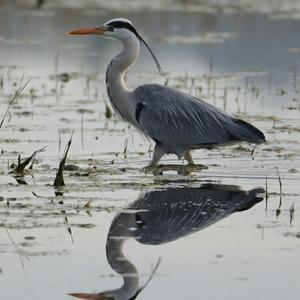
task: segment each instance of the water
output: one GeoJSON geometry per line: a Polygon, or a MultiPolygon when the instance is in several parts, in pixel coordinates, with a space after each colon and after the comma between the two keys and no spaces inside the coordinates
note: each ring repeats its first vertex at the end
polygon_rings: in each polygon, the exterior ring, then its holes
{"type": "Polygon", "coordinates": [[[101,293],[119,289],[119,299],[132,297],[153,272],[156,263],[161,260],[153,277],[136,299],[180,299],[188,297],[198,299],[299,299],[297,262],[299,258],[299,160],[299,41],[297,37],[300,25],[298,16],[300,8],[293,2],[277,5],[269,0],[254,8],[248,1],[223,2],[216,7],[211,3],[182,5],[176,0],[172,6],[154,1],[132,3],[112,1],[108,4],[87,1],[85,7],[74,1],[72,10],[68,1],[54,1],[37,10],[30,2],[3,1],[1,6],[0,55],[0,120],[6,108],[23,75],[23,83],[30,79],[27,87],[11,109],[0,130],[0,237],[1,251],[0,273],[1,295],[7,299],[71,299],[68,293],[101,293]],[[158,75],[150,55],[144,49],[137,65],[128,73],[128,83],[132,88],[144,82],[157,82],[182,89],[252,123],[265,132],[268,142],[255,148],[247,144],[193,152],[196,163],[207,165],[208,169],[186,168],[173,156],[164,156],[162,174],[147,173],[143,168],[149,162],[152,152],[148,141],[116,117],[109,119],[105,117],[106,94],[104,72],[109,61],[119,48],[118,42],[92,37],[77,38],[66,36],[65,32],[82,26],[97,25],[115,16],[127,17],[134,22],[157,55],[165,72],[162,76],[158,75]],[[66,186],[60,191],[52,187],[60,159],[73,130],[74,134],[67,163],[74,167],[65,173],[66,186]],[[9,165],[16,163],[19,153],[24,159],[45,145],[47,150],[38,154],[33,169],[20,178],[13,177],[9,165]],[[124,255],[131,269],[121,270],[116,257],[124,255]],[[122,288],[122,278],[117,272],[122,272],[128,284],[122,288]],[[277,167],[282,183],[282,194],[280,189],[277,167]],[[119,251],[124,241],[123,254],[119,251]]]}

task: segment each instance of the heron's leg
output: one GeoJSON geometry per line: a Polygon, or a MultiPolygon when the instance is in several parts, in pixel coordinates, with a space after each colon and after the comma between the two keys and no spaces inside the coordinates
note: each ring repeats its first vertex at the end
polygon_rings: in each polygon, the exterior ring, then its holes
{"type": "Polygon", "coordinates": [[[194,165],[194,162],[192,158],[191,153],[189,150],[186,150],[184,153],[184,158],[188,163],[190,165],[194,165]]]}
{"type": "Polygon", "coordinates": [[[157,166],[160,160],[165,153],[165,151],[157,144],[156,143],[154,150],[153,156],[151,162],[149,166],[152,167],[153,167],[157,166]]]}

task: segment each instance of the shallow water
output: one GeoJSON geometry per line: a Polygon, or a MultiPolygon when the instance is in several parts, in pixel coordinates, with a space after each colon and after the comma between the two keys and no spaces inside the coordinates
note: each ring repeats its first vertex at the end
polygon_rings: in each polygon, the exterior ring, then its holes
{"type": "Polygon", "coordinates": [[[104,293],[110,290],[118,290],[119,299],[131,298],[149,277],[160,257],[161,261],[151,281],[136,298],[144,299],[180,299],[184,298],[205,299],[299,299],[298,280],[300,273],[297,263],[300,254],[299,191],[299,142],[300,132],[299,67],[300,41],[296,38],[300,30],[299,7],[293,3],[273,7],[271,0],[255,10],[248,1],[224,2],[221,7],[210,4],[196,5],[197,0],[183,6],[175,0],[173,7],[152,1],[151,13],[144,10],[145,1],[135,3],[131,10],[125,8],[121,11],[116,0],[104,9],[89,0],[84,9],[75,1],[71,10],[66,1],[54,1],[39,9],[33,7],[30,1],[17,2],[3,1],[0,11],[0,81],[0,120],[6,108],[23,75],[23,83],[30,79],[27,87],[11,109],[0,130],[0,274],[1,296],[6,299],[71,299],[68,293],[104,293]],[[157,82],[184,90],[252,123],[264,131],[268,142],[253,149],[252,145],[244,144],[210,150],[197,150],[192,154],[196,162],[205,165],[207,169],[185,167],[173,156],[165,157],[162,162],[167,165],[155,174],[144,170],[151,157],[152,147],[147,140],[114,116],[108,119],[105,115],[106,94],[104,73],[109,60],[119,50],[117,42],[92,38],[75,38],[64,35],[69,29],[101,23],[115,15],[131,19],[147,39],[160,60],[165,73],[158,76],[150,56],[143,50],[138,63],[126,77],[131,88],[145,82],[157,82]],[[67,162],[71,167],[65,173],[66,186],[58,191],[52,187],[60,159],[73,130],[74,134],[67,162]],[[37,155],[33,168],[20,177],[12,177],[10,165],[17,162],[18,154],[24,159],[45,145],[47,150],[37,155]],[[126,284],[121,290],[122,278],[118,273],[123,273],[126,284]],[[277,169],[283,185],[281,194],[277,169]]]}

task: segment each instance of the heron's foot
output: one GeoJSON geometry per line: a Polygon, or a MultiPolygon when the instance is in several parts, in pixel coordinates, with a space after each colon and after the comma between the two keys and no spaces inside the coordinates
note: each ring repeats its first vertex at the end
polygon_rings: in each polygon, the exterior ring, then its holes
{"type": "Polygon", "coordinates": [[[149,165],[144,167],[143,169],[147,175],[148,174],[151,173],[151,174],[156,175],[163,175],[163,173],[164,165],[153,165],[151,162],[149,165]]]}
{"type": "Polygon", "coordinates": [[[209,168],[207,166],[200,164],[189,164],[185,165],[179,164],[172,164],[158,165],[154,165],[154,167],[151,163],[150,165],[143,168],[144,169],[146,173],[151,173],[154,175],[163,175],[164,172],[171,171],[176,171],[178,175],[185,175],[183,176],[190,175],[192,172],[199,171],[209,168]]]}
{"type": "Polygon", "coordinates": [[[206,169],[208,169],[208,166],[206,165],[201,164],[197,164],[193,163],[195,164],[189,164],[185,165],[185,167],[193,171],[200,171],[206,169]]]}
{"type": "Polygon", "coordinates": [[[183,154],[184,159],[188,162],[188,165],[195,165],[195,164],[192,158],[191,152],[188,150],[186,150],[183,154]]]}
{"type": "Polygon", "coordinates": [[[164,154],[166,154],[162,147],[158,144],[156,144],[154,150],[153,156],[150,164],[149,167],[154,167],[158,166],[160,160],[164,154]]]}
{"type": "Polygon", "coordinates": [[[189,175],[194,172],[201,171],[209,168],[206,166],[201,164],[197,164],[193,163],[193,164],[188,163],[187,165],[183,165],[179,166],[178,171],[178,175],[189,175]]]}

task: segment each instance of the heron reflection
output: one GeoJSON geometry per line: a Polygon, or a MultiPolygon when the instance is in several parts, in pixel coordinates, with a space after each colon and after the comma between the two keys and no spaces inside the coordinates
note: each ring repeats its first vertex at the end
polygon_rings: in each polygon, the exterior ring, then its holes
{"type": "Polygon", "coordinates": [[[128,211],[120,213],[113,219],[107,238],[106,249],[107,259],[112,269],[123,277],[123,284],[120,288],[99,293],[94,294],[78,293],[71,293],[70,295],[81,299],[108,300],[126,300],[135,299],[151,280],[159,265],[160,259],[157,263],[146,283],[141,286],[137,269],[125,256],[123,252],[123,244],[130,238],[136,239],[139,243],[146,244],[157,245],[173,241],[203,229],[228,216],[233,213],[247,210],[264,199],[259,195],[265,191],[260,188],[244,191],[235,186],[217,185],[202,185],[201,187],[195,188],[191,187],[177,188],[170,188],[163,190],[154,190],[143,194],[130,206],[128,211]]]}

